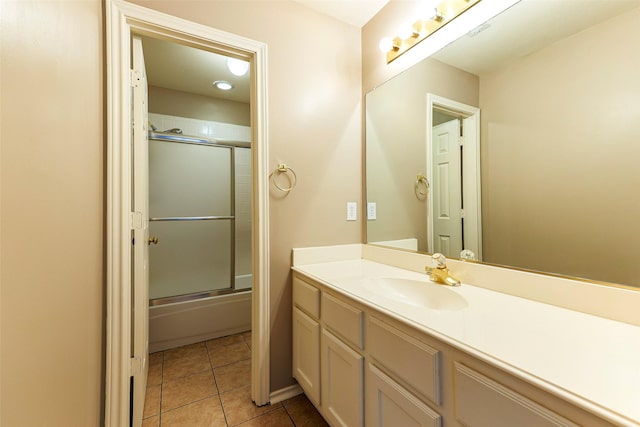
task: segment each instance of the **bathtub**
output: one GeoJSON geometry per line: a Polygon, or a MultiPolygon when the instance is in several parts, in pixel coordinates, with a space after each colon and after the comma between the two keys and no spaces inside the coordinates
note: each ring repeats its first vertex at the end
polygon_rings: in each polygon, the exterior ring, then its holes
{"type": "Polygon", "coordinates": [[[151,353],[250,330],[251,326],[251,313],[252,291],[249,290],[194,300],[151,306],[149,310],[149,352],[151,353]]]}

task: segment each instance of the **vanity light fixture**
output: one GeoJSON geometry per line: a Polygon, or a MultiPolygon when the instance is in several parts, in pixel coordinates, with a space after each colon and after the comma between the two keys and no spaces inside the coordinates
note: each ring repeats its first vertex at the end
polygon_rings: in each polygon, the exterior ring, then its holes
{"type": "Polygon", "coordinates": [[[395,38],[389,37],[385,37],[380,41],[379,46],[380,50],[386,54],[387,63],[391,62],[463,13],[482,0],[426,0],[418,14],[420,19],[409,25],[404,25],[398,30],[398,34],[395,38]]]}
{"type": "Polygon", "coordinates": [[[380,40],[379,44],[379,48],[381,52],[385,53],[389,52],[393,50],[398,50],[401,46],[395,42],[391,37],[385,37],[380,40]]]}
{"type": "Polygon", "coordinates": [[[233,84],[227,81],[219,80],[214,82],[213,81],[213,86],[218,89],[220,90],[227,91],[233,89],[233,84]]]}

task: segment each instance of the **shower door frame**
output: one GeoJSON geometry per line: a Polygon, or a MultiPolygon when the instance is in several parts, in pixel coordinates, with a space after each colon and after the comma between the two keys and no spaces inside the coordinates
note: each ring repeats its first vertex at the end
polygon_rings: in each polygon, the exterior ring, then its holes
{"type": "Polygon", "coordinates": [[[267,107],[266,91],[267,49],[266,44],[120,0],[106,0],[107,118],[106,177],[106,293],[107,297],[106,318],[105,426],[129,426],[129,400],[131,367],[130,345],[132,333],[131,309],[132,305],[131,216],[132,170],[130,41],[132,34],[148,35],[179,42],[195,47],[244,59],[252,64],[251,118],[252,140],[252,240],[253,268],[252,321],[251,397],[257,405],[264,405],[270,401],[269,318],[269,305],[268,164],[267,107]]]}
{"type": "Polygon", "coordinates": [[[167,142],[177,144],[188,144],[214,148],[230,149],[230,210],[229,215],[216,216],[174,217],[149,218],[149,222],[168,221],[187,221],[230,220],[230,274],[229,280],[230,284],[229,288],[221,288],[155,298],[148,301],[150,307],[179,302],[193,301],[198,299],[246,291],[249,289],[236,289],[236,230],[237,226],[236,219],[236,179],[235,175],[236,167],[235,160],[237,148],[252,149],[251,144],[247,142],[227,140],[219,142],[214,140],[207,142],[202,142],[195,138],[190,142],[187,137],[180,140],[163,139],[151,136],[148,141],[156,141],[167,142]]]}

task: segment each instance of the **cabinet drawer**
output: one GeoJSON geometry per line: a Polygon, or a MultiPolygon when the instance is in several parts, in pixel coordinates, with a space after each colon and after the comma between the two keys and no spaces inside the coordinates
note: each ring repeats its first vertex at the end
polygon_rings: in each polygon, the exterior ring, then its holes
{"type": "Polygon", "coordinates": [[[314,318],[318,320],[320,313],[320,290],[306,282],[294,276],[293,281],[293,298],[294,304],[314,318]]]}
{"type": "Polygon", "coordinates": [[[363,312],[323,292],[321,309],[322,313],[322,319],[325,325],[329,327],[348,341],[361,349],[363,348],[363,312]]]}
{"type": "Polygon", "coordinates": [[[457,362],[455,362],[455,382],[456,418],[465,425],[471,427],[517,426],[522,427],[578,427],[578,425],[543,407],[524,396],[457,362]]]}
{"type": "Polygon", "coordinates": [[[434,411],[389,377],[374,366],[369,363],[365,381],[366,386],[365,395],[365,418],[367,426],[391,427],[402,426],[431,427],[440,427],[442,422],[440,415],[434,411]]]}
{"type": "Polygon", "coordinates": [[[439,405],[440,401],[440,364],[441,352],[434,348],[373,317],[369,317],[367,328],[367,347],[371,356],[377,360],[380,364],[400,380],[408,385],[425,398],[439,405]]]}

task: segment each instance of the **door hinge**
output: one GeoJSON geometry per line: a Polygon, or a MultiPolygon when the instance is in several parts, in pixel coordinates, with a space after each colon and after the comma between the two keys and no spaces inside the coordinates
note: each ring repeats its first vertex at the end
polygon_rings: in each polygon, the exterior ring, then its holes
{"type": "Polygon", "coordinates": [[[464,145],[464,136],[460,136],[458,140],[459,145],[462,146],[464,145]]]}
{"type": "Polygon", "coordinates": [[[460,212],[460,216],[461,218],[465,218],[465,213],[464,209],[461,209],[460,212]]]}
{"type": "Polygon", "coordinates": [[[132,376],[138,375],[138,374],[142,373],[142,362],[141,358],[137,357],[133,357],[131,358],[130,359],[130,370],[129,374],[132,376]]]}
{"type": "Polygon", "coordinates": [[[130,85],[135,88],[139,87],[142,79],[142,76],[139,70],[130,70],[130,85]]]}
{"type": "Polygon", "coordinates": [[[130,229],[136,230],[137,229],[142,229],[143,227],[142,215],[141,212],[131,212],[130,215],[130,229]]]}

